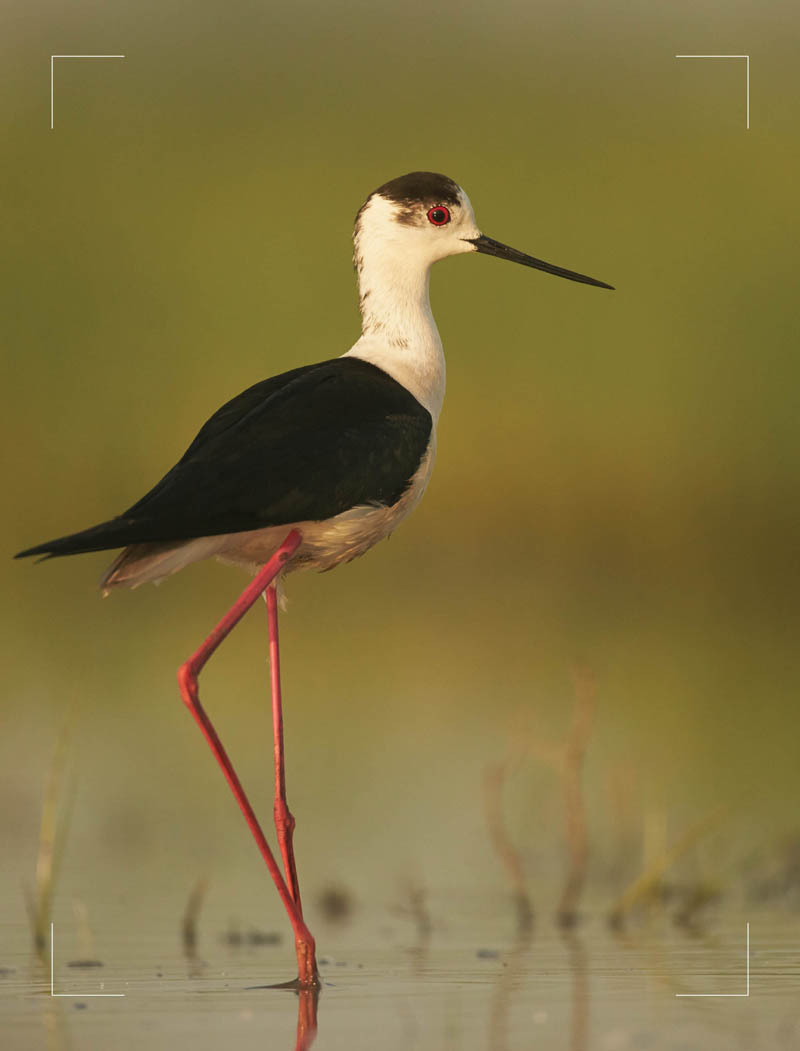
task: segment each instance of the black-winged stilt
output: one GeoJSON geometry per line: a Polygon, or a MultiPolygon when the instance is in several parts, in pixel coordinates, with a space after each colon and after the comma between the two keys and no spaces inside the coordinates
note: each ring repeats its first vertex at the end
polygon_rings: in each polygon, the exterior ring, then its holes
{"type": "Polygon", "coordinates": [[[436,427],[445,390],[445,359],[428,296],[430,265],[448,256],[479,251],[580,282],[607,288],[612,286],[523,254],[480,233],[468,197],[454,181],[440,174],[416,171],[384,184],[370,195],[356,217],[354,240],[363,327],[361,337],[344,356],[294,369],[254,385],[221,407],[204,425],[182,458],[147,494],[124,513],[94,527],[24,550],[17,557],[41,554],[51,557],[124,547],[101,580],[104,591],[159,580],[193,562],[212,556],[248,568],[255,577],[197,651],[178,669],[180,691],[219,763],[265,860],[294,928],[300,987],[318,984],[314,939],[304,921],[293,851],[294,820],[286,803],[279,659],[277,585],[285,574],[298,568],[328,569],[359,556],[390,533],[420,500],[433,469],[436,427]],[[211,655],[261,594],[265,595],[268,616],[275,764],[274,818],[283,867],[282,874],[233,767],[199,699],[197,676],[211,655]]]}

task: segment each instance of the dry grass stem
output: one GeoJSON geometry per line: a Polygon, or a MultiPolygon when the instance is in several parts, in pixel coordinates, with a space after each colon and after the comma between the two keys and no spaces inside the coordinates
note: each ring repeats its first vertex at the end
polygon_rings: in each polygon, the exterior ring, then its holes
{"type": "Polygon", "coordinates": [[[609,913],[609,921],[612,926],[619,927],[633,908],[642,903],[653,900],[658,892],[665,872],[720,821],[726,812],[727,807],[718,807],[691,825],[675,843],[657,856],[633,882],[620,898],[609,913]]]}
{"type": "Polygon", "coordinates": [[[193,887],[189,895],[182,919],[181,927],[182,943],[184,952],[187,957],[192,958],[196,955],[197,939],[197,920],[204,901],[209,881],[205,878],[200,878],[193,887]]]}
{"type": "Polygon", "coordinates": [[[577,919],[577,907],[586,877],[589,850],[585,807],[583,794],[582,775],[585,755],[596,709],[596,683],[591,673],[584,669],[575,669],[572,674],[576,700],[571,727],[563,750],[561,770],[566,815],[568,857],[568,870],[557,912],[558,923],[566,927],[573,926],[577,919]]]}
{"type": "Polygon", "coordinates": [[[62,801],[66,763],[78,707],[74,704],[69,710],[57,739],[46,782],[43,799],[34,888],[33,892],[26,888],[26,902],[36,952],[44,958],[48,945],[53,899],[59,870],[65,847],[74,797],[74,782],[65,803],[62,801]]]}
{"type": "Polygon", "coordinates": [[[486,820],[492,845],[506,872],[511,887],[517,918],[517,928],[520,936],[527,936],[532,929],[534,915],[532,903],[526,887],[524,869],[521,856],[511,840],[505,822],[503,802],[503,792],[510,768],[516,764],[516,758],[512,756],[505,760],[487,765],[484,777],[484,796],[486,820]]]}

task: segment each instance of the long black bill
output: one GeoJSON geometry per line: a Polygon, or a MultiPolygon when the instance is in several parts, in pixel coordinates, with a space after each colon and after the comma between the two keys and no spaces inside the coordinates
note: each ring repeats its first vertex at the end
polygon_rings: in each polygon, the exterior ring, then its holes
{"type": "Polygon", "coordinates": [[[472,239],[467,239],[471,244],[475,245],[478,252],[519,263],[548,273],[575,281],[607,289],[614,290],[614,286],[581,274],[548,263],[544,261],[520,252],[485,235],[472,239]]]}

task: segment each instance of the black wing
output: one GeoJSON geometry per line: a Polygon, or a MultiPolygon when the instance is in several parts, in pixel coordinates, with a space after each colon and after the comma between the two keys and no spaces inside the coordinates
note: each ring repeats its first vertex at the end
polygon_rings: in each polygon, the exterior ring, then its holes
{"type": "Polygon", "coordinates": [[[115,548],[143,542],[174,541],[313,520],[324,520],[357,505],[374,503],[391,506],[400,498],[423,459],[431,437],[431,414],[400,384],[378,367],[357,358],[345,357],[295,369],[256,384],[225,404],[207,421],[179,462],[141,499],[120,516],[92,528],[20,552],[16,557],[40,554],[55,556],[115,548]]]}

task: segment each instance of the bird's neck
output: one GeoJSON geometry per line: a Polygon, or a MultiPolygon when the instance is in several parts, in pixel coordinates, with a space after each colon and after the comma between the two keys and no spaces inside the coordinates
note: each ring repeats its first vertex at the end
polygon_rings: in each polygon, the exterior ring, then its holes
{"type": "Polygon", "coordinates": [[[431,311],[429,299],[429,265],[409,265],[409,261],[389,254],[366,260],[360,257],[357,244],[356,253],[362,326],[362,335],[348,354],[371,362],[387,372],[410,391],[431,413],[435,423],[441,411],[445,386],[445,363],[441,340],[431,311]]]}

